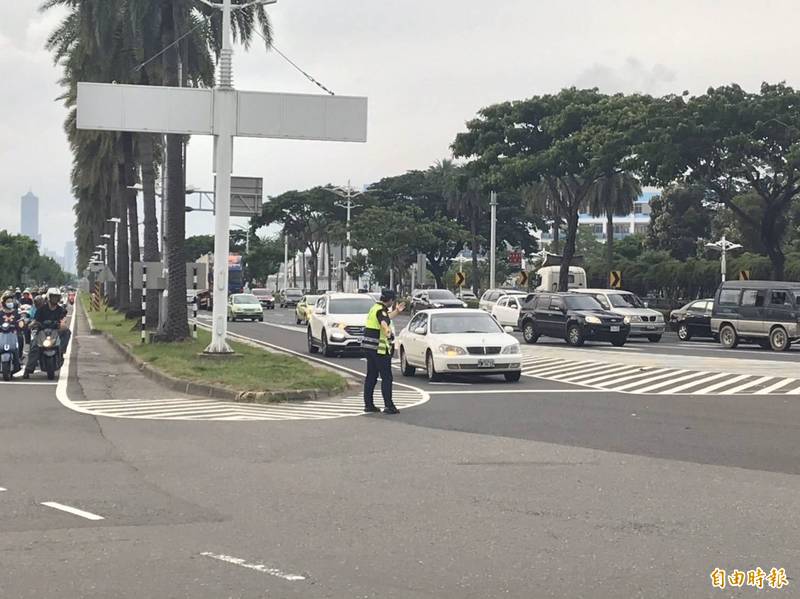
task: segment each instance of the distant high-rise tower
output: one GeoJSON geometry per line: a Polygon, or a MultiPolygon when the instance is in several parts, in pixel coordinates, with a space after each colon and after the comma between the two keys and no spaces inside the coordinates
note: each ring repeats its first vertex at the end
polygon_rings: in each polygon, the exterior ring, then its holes
{"type": "Polygon", "coordinates": [[[68,241],[65,245],[63,261],[63,265],[62,267],[65,272],[72,273],[76,273],[76,247],[74,241],[68,241]]]}
{"type": "Polygon", "coordinates": [[[20,233],[36,241],[41,249],[41,239],[39,233],[39,198],[30,191],[21,198],[21,216],[20,233]]]}

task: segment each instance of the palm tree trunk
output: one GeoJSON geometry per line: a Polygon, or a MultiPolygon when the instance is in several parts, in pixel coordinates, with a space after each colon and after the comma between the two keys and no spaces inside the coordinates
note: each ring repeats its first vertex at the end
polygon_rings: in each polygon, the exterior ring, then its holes
{"type": "Polygon", "coordinates": [[[567,235],[563,252],[563,257],[559,274],[559,291],[565,292],[569,290],[569,270],[574,254],[578,228],[578,210],[572,210],[567,219],[567,235]]]}
{"type": "Polygon", "coordinates": [[[124,163],[118,163],[119,179],[115,191],[116,200],[118,208],[118,216],[120,220],[118,227],[117,252],[117,310],[126,314],[130,306],[130,271],[128,225],[128,212],[124,179],[124,163]]]}
{"type": "Polygon", "coordinates": [[[472,286],[473,292],[477,297],[480,284],[480,280],[478,268],[478,217],[477,210],[474,210],[470,223],[472,263],[472,286]]]}
{"type": "MultiPolygon", "coordinates": [[[[154,137],[150,134],[139,134],[138,143],[139,156],[138,160],[141,166],[143,194],[144,230],[144,250],[143,261],[148,262],[156,262],[160,260],[155,186],[156,174],[154,166],[154,137]]],[[[159,290],[152,289],[147,291],[146,298],[147,302],[146,321],[150,328],[156,328],[158,321],[159,301],[159,290]]]]}
{"type": "Polygon", "coordinates": [[[606,281],[610,282],[610,274],[613,269],[613,248],[614,236],[613,217],[613,213],[610,209],[607,213],[606,233],[607,271],[606,281]]]}
{"type": "Polygon", "coordinates": [[[554,213],[553,226],[553,237],[552,246],[554,254],[559,254],[560,247],[560,224],[561,220],[559,211],[557,206],[554,213]]]}
{"type": "MultiPolygon", "coordinates": [[[[186,301],[186,265],[184,244],[185,236],[185,190],[183,160],[183,149],[184,141],[181,135],[167,135],[167,167],[168,177],[166,193],[167,211],[166,215],[168,236],[166,240],[165,251],[168,258],[169,269],[167,281],[168,296],[165,335],[168,341],[179,341],[189,337],[188,316],[186,301]]],[[[177,20],[180,10],[171,0],[166,0],[162,7],[162,16],[164,24],[162,31],[162,43],[167,48],[177,37],[177,20]]],[[[177,46],[173,45],[165,54],[164,67],[164,85],[176,87],[179,85],[179,58],[177,46]]]]}
{"type": "Polygon", "coordinates": [[[133,288],[132,284],[133,278],[133,264],[141,261],[141,252],[139,234],[139,227],[137,197],[137,192],[130,188],[136,184],[136,164],[134,156],[133,139],[133,133],[122,133],[124,167],[124,181],[125,187],[123,194],[126,200],[129,223],[130,268],[129,273],[129,279],[131,283],[130,296],[130,306],[128,312],[129,317],[141,316],[141,304],[142,290],[133,288]]]}

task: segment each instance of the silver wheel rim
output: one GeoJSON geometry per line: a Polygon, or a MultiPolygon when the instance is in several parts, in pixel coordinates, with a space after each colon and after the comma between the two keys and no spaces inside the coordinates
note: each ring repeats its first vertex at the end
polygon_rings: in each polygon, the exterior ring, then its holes
{"type": "Polygon", "coordinates": [[[685,325],[681,325],[678,331],[678,335],[680,339],[685,340],[688,336],[688,330],[686,326],[685,325]]]}
{"type": "Polygon", "coordinates": [[[569,332],[569,336],[571,343],[577,343],[577,342],[579,338],[579,333],[577,329],[573,327],[571,327],[569,332]]]}
{"type": "Polygon", "coordinates": [[[776,330],[773,334],[773,344],[777,347],[783,348],[786,342],[786,337],[785,333],[781,330],[776,330]]]}
{"type": "Polygon", "coordinates": [[[530,325],[526,325],[525,330],[525,335],[526,339],[532,339],[534,335],[533,333],[533,329],[532,325],[528,324],[530,325]]]}
{"type": "Polygon", "coordinates": [[[733,335],[730,329],[726,328],[722,333],[722,339],[724,344],[727,345],[732,345],[733,341],[733,335]]]}

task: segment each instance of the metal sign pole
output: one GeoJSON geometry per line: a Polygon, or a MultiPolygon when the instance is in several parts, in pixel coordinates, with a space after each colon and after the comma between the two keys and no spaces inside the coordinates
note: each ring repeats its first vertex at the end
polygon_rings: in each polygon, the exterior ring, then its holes
{"type": "Polygon", "coordinates": [[[143,264],[142,267],[142,304],[141,327],[141,343],[146,344],[146,329],[147,289],[147,266],[143,264]]]}

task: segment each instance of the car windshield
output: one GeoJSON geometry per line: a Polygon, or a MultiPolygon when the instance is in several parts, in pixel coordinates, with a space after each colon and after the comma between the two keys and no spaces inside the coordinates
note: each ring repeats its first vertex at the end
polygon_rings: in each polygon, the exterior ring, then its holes
{"type": "Polygon", "coordinates": [[[253,295],[248,294],[239,295],[233,296],[233,302],[236,304],[259,304],[258,299],[253,295]]]}
{"type": "Polygon", "coordinates": [[[591,296],[579,295],[565,297],[566,306],[570,309],[577,310],[602,310],[602,307],[598,301],[591,296]]]}
{"type": "Polygon", "coordinates": [[[258,288],[257,289],[253,289],[252,293],[255,295],[269,295],[268,289],[264,289],[258,288]]]}
{"type": "Polygon", "coordinates": [[[446,300],[455,299],[455,297],[450,291],[446,290],[429,290],[428,295],[429,299],[436,300],[446,300]]]}
{"type": "Polygon", "coordinates": [[[366,315],[375,303],[370,298],[347,298],[345,299],[332,299],[330,303],[329,314],[362,314],[366,315]]]}
{"type": "Polygon", "coordinates": [[[608,294],[608,298],[612,306],[616,308],[643,308],[645,307],[641,300],[635,295],[631,293],[626,293],[622,294],[608,294]]]}
{"type": "Polygon", "coordinates": [[[285,290],[284,295],[288,297],[302,297],[302,291],[298,289],[289,289],[285,290]]]}
{"type": "Polygon", "coordinates": [[[320,296],[305,296],[305,301],[307,305],[312,305],[316,303],[320,296]]]}
{"type": "Polygon", "coordinates": [[[483,313],[460,313],[456,314],[439,314],[431,316],[431,332],[435,334],[478,333],[495,333],[502,332],[502,330],[495,320],[489,314],[483,313]]]}

